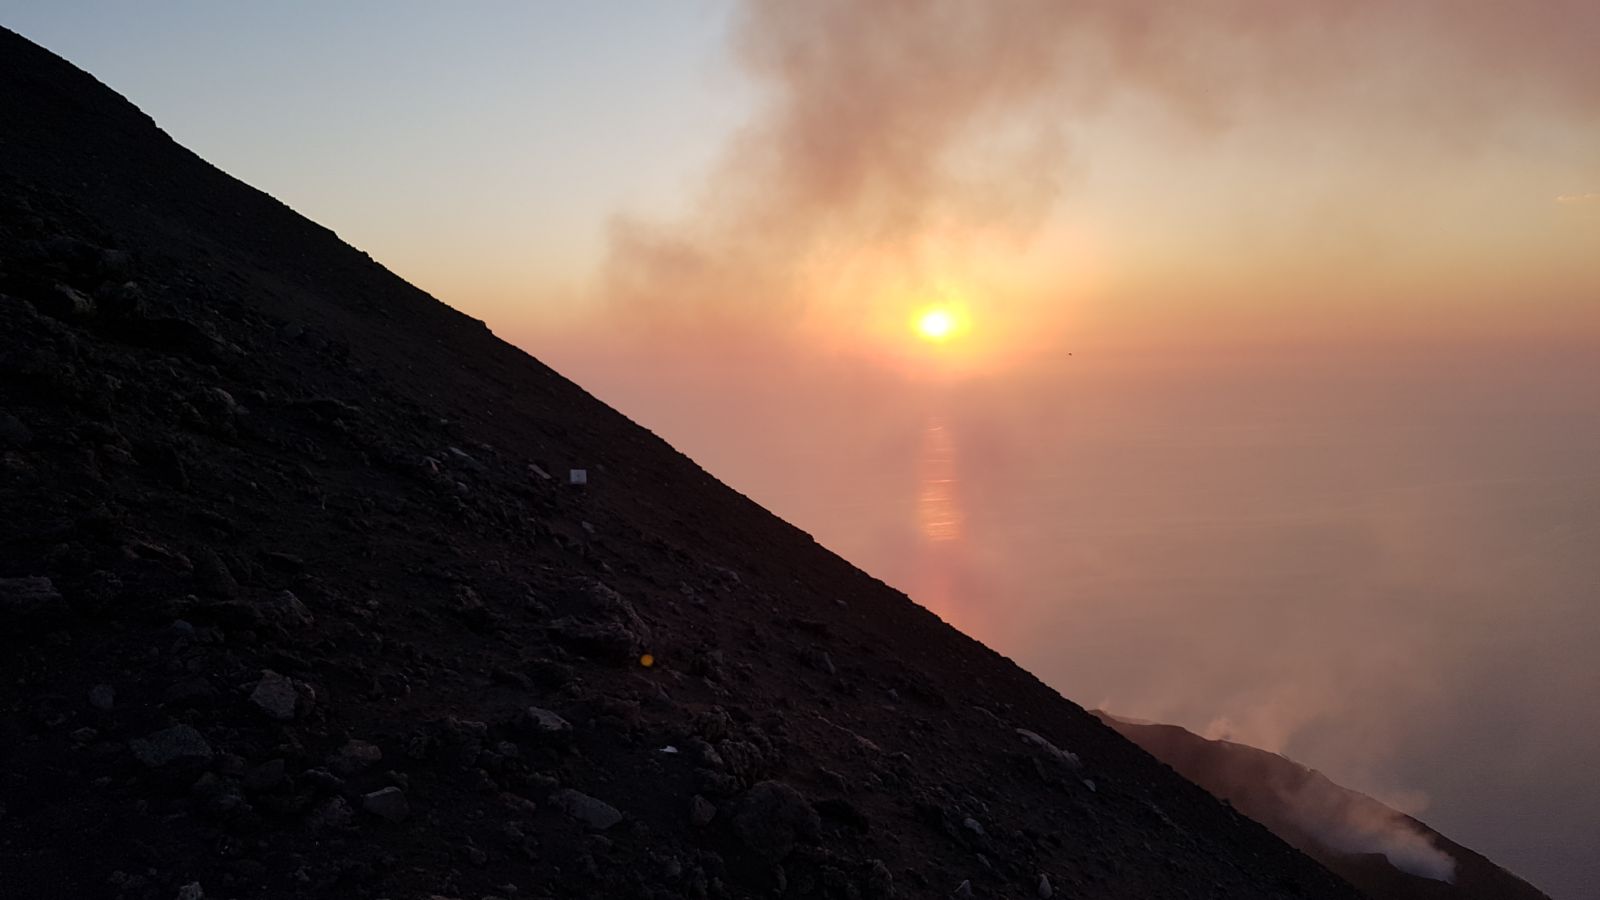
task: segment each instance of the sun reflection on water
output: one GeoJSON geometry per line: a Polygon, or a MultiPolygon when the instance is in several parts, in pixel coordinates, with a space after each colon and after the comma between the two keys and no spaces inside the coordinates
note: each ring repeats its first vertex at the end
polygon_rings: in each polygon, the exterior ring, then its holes
{"type": "Polygon", "coordinates": [[[920,534],[929,543],[946,543],[960,540],[963,532],[963,517],[957,494],[955,442],[941,419],[934,417],[925,426],[918,461],[918,485],[917,512],[920,534]]]}

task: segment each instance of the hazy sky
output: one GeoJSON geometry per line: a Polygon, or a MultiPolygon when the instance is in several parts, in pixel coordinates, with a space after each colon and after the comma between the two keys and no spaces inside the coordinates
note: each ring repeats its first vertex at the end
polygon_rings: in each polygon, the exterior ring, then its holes
{"type": "Polygon", "coordinates": [[[1082,702],[1279,750],[1421,815],[1564,900],[1600,884],[1600,662],[1600,318],[1600,6],[1591,2],[1091,2],[525,3],[0,3],[0,20],[111,83],[198,153],[328,226],[390,267],[559,368],[741,489],[1082,702]],[[932,307],[953,317],[954,334],[931,343],[911,326],[932,307]]]}

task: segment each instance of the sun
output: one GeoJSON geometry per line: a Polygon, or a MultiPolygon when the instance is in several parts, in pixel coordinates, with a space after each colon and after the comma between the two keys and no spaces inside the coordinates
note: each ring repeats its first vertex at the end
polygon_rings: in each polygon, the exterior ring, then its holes
{"type": "Polygon", "coordinates": [[[924,339],[934,342],[941,342],[951,337],[954,332],[956,323],[953,315],[948,310],[937,308],[925,311],[917,317],[915,325],[917,333],[924,339]]]}

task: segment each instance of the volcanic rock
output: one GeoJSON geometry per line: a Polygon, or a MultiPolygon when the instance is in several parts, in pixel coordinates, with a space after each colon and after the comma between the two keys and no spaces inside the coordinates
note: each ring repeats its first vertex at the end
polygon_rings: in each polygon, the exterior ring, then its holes
{"type": "Polygon", "coordinates": [[[593,831],[605,831],[622,821],[623,817],[620,811],[603,801],[572,789],[563,789],[552,795],[550,799],[555,806],[593,831]]]}
{"type": "Polygon", "coordinates": [[[88,702],[94,708],[101,711],[111,711],[115,705],[116,692],[112,686],[105,684],[97,684],[88,691],[88,702]]]}
{"type": "Polygon", "coordinates": [[[820,830],[820,817],[807,800],[791,786],[778,781],[764,781],[751,788],[741,800],[732,817],[732,826],[740,839],[754,854],[772,862],[777,862],[788,856],[798,842],[815,840],[820,830]]]}
{"type": "Polygon", "coordinates": [[[58,618],[66,613],[65,602],[50,578],[38,576],[15,578],[0,578],[0,621],[34,621],[58,618]]]}
{"type": "Polygon", "coordinates": [[[383,755],[380,748],[368,742],[357,740],[350,740],[328,759],[328,766],[334,772],[343,776],[351,776],[383,760],[383,755]]]}
{"type": "Polygon", "coordinates": [[[242,783],[245,790],[254,793],[266,793],[276,790],[287,782],[285,760],[280,758],[267,761],[248,770],[244,775],[242,783]]]}
{"type": "Polygon", "coordinates": [[[405,795],[399,788],[390,786],[364,795],[362,799],[363,809],[372,814],[389,821],[394,822],[403,820],[410,815],[410,807],[405,795]]]}
{"type": "Polygon", "coordinates": [[[315,618],[301,600],[292,591],[284,590],[273,595],[266,603],[266,615],[271,619],[287,627],[309,628],[315,625],[315,618]]]}
{"type": "Polygon", "coordinates": [[[716,815],[717,809],[711,802],[701,795],[697,794],[690,799],[689,818],[692,824],[698,827],[704,827],[710,824],[716,815]]]}
{"type": "Polygon", "coordinates": [[[208,762],[212,759],[213,751],[211,746],[200,732],[188,725],[180,724],[153,733],[131,742],[130,747],[136,759],[148,767],[161,767],[176,763],[208,762]]]}
{"type": "Polygon", "coordinates": [[[528,730],[536,736],[547,738],[569,735],[572,730],[572,725],[565,719],[559,715],[549,710],[537,707],[528,707],[526,711],[526,719],[528,730]]]}
{"type": "Polygon", "coordinates": [[[1027,729],[1017,728],[1016,732],[1024,741],[1045,751],[1052,758],[1073,768],[1079,767],[1080,761],[1076,755],[1062,750],[1040,735],[1027,729]]]}
{"type": "Polygon", "coordinates": [[[307,827],[313,832],[318,832],[342,828],[351,824],[354,819],[354,812],[347,801],[343,797],[335,796],[324,801],[313,810],[306,820],[307,827]]]}
{"type": "Polygon", "coordinates": [[[269,717],[282,721],[292,720],[310,705],[307,698],[308,686],[270,670],[263,670],[260,680],[256,683],[249,697],[251,703],[269,717]]]}
{"type": "Polygon", "coordinates": [[[0,449],[25,448],[33,442],[33,432],[12,414],[0,410],[0,449]]]}

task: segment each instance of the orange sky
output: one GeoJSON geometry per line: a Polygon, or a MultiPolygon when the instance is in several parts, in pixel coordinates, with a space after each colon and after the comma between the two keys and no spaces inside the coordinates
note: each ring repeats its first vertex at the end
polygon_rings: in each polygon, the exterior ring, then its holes
{"type": "Polygon", "coordinates": [[[185,145],[307,215],[663,435],[714,473],[1084,703],[1279,748],[1353,786],[1421,808],[1430,822],[1566,900],[1600,881],[1591,838],[1600,831],[1600,710],[1595,707],[1600,478],[1600,5],[1588,0],[1347,0],[1337,3],[1003,0],[500,4],[465,16],[447,4],[285,2],[253,5],[22,4],[6,22],[125,92],[185,145]],[[949,308],[961,327],[943,343],[916,336],[918,311],[949,308]]]}
{"type": "MultiPolygon", "coordinates": [[[[1013,364],[1066,347],[1262,343],[1329,339],[1594,333],[1600,326],[1600,205],[1590,191],[1600,178],[1600,56],[1587,41],[1599,14],[1584,5],[1342,3],[1337,11],[1246,2],[1133,10],[1121,4],[1015,3],[989,8],[933,3],[760,5],[741,8],[730,42],[758,93],[755,108],[686,210],[657,220],[620,212],[586,312],[611,327],[710,335],[767,332],[823,349],[901,364],[927,364],[904,322],[928,303],[959,303],[972,323],[969,336],[944,348],[945,365],[971,371],[1013,364]]],[[[502,323],[539,311],[487,308],[502,323]]]]}
{"type": "Polygon", "coordinates": [[[334,11],[296,1],[250,9],[21,4],[11,22],[118,85],[185,143],[321,221],[420,285],[539,352],[558,352],[566,341],[627,331],[752,332],[888,361],[919,353],[903,326],[910,309],[951,296],[971,308],[971,340],[949,344],[957,368],[1006,364],[1060,349],[1454,334],[1594,332],[1600,236],[1600,11],[1587,0],[1372,0],[1290,5],[1263,0],[1178,3],[916,0],[792,4],[703,0],[651,11],[614,3],[544,11],[507,6],[475,16],[414,5],[404,17],[356,0],[334,11]]]}

